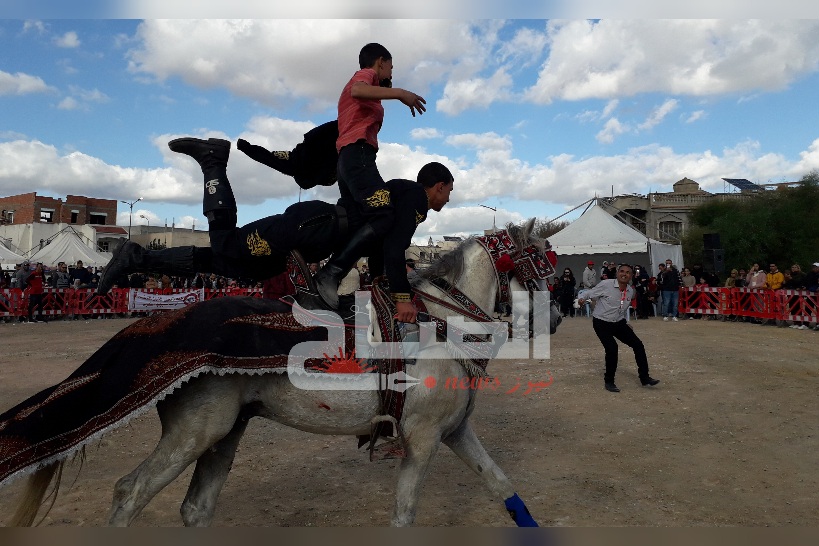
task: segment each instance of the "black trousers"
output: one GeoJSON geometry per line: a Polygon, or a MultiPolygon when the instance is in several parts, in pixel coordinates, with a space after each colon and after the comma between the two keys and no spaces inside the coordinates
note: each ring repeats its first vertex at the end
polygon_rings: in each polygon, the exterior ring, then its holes
{"type": "Polygon", "coordinates": [[[393,206],[387,187],[376,166],[376,149],[362,140],[355,143],[344,146],[339,153],[338,168],[339,187],[342,203],[354,202],[357,206],[346,206],[352,224],[358,225],[370,224],[376,232],[385,233],[391,226],[394,219],[393,206]]]}
{"type": "Polygon", "coordinates": [[[605,372],[604,379],[606,383],[613,383],[618,363],[618,347],[616,339],[633,349],[637,365],[639,377],[642,383],[649,378],[648,362],[643,343],[637,336],[624,319],[617,322],[608,322],[593,317],[593,329],[600,340],[605,350],[605,372]]]}
{"type": "Polygon", "coordinates": [[[42,320],[43,314],[44,298],[44,294],[30,294],[29,297],[28,313],[28,317],[29,321],[33,321],[33,312],[36,308],[38,311],[38,318],[42,320]]]}
{"type": "Polygon", "coordinates": [[[285,270],[287,256],[292,249],[299,250],[306,262],[317,262],[326,258],[340,247],[347,239],[346,219],[341,208],[321,201],[306,201],[291,205],[282,213],[257,220],[241,227],[220,224],[220,230],[211,228],[209,232],[212,252],[213,270],[223,274],[258,279],[270,278],[285,270]]]}

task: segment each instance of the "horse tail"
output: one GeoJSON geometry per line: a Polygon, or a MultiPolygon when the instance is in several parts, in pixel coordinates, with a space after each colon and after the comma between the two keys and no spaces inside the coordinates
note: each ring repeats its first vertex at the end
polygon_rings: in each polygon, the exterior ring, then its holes
{"type": "Polygon", "coordinates": [[[8,526],[19,527],[29,527],[33,525],[36,516],[43,502],[47,489],[55,474],[57,475],[53,494],[55,500],[61,478],[64,461],[57,461],[39,469],[29,476],[16,512],[9,522],[8,526]]]}

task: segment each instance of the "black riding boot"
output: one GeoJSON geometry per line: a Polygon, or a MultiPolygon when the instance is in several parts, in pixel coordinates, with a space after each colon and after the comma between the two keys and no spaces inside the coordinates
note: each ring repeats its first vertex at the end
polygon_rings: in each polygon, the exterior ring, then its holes
{"type": "Polygon", "coordinates": [[[208,219],[211,229],[233,229],[236,225],[236,202],[226,173],[226,169],[230,151],[230,141],[212,138],[207,140],[189,137],[171,140],[168,147],[173,151],[190,156],[199,164],[204,176],[204,186],[203,213],[208,219]]]}
{"type": "Polygon", "coordinates": [[[335,255],[331,259],[315,276],[315,281],[318,293],[322,300],[333,310],[338,309],[338,286],[344,277],[361,257],[366,249],[381,236],[374,230],[370,224],[364,224],[353,236],[342,251],[335,255]]]}
{"type": "Polygon", "coordinates": [[[212,254],[210,249],[191,246],[178,247],[159,250],[149,250],[132,241],[127,241],[115,250],[111,260],[104,270],[98,284],[97,294],[106,294],[121,276],[137,272],[164,274],[175,276],[192,276],[201,271],[206,272],[211,271],[212,254]]]}

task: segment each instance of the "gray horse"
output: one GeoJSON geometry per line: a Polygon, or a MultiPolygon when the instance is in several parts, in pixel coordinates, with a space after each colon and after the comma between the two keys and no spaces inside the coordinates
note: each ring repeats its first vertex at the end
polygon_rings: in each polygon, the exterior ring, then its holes
{"type": "MultiPolygon", "coordinates": [[[[108,524],[127,527],[140,513],[150,500],[192,463],[196,463],[192,479],[180,510],[185,526],[208,526],[213,519],[219,494],[224,485],[249,418],[261,416],[300,430],[321,434],[362,436],[369,434],[380,407],[379,393],[375,390],[306,389],[288,373],[199,375],[156,402],[163,432],[156,448],[137,468],[116,483],[108,524]],[[332,407],[332,413],[320,408],[332,407]]],[[[421,348],[413,365],[407,367],[407,375],[426,380],[406,390],[400,426],[407,449],[400,465],[392,526],[412,525],[422,484],[431,461],[441,443],[445,444],[473,470],[504,505],[518,526],[537,525],[511,483],[482,446],[468,420],[476,402],[477,390],[440,388],[450,378],[470,380],[477,372],[465,365],[469,359],[451,343],[433,343],[421,348]]],[[[470,239],[413,281],[431,316],[452,318],[460,314],[471,318],[476,313],[458,313],[465,299],[490,316],[499,286],[497,260],[476,239],[470,239]],[[440,288],[442,279],[457,290],[460,300],[440,288]]],[[[51,462],[31,475],[12,525],[32,525],[49,483],[69,453],[60,460],[51,462]]],[[[533,306],[531,316],[535,336],[555,331],[561,316],[549,305],[533,306]]],[[[544,241],[532,238],[533,220],[522,226],[509,226],[508,232],[518,249],[538,244],[542,254],[544,241]]],[[[526,315],[527,291],[514,275],[511,284],[515,313],[526,315]]],[[[530,296],[534,285],[528,285],[530,296]]]]}

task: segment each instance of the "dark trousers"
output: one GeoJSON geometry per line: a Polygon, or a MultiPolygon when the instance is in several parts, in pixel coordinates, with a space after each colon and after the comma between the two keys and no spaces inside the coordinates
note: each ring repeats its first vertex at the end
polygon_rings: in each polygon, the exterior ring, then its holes
{"type": "Polygon", "coordinates": [[[633,349],[637,365],[639,377],[642,383],[649,378],[648,362],[643,343],[623,319],[617,322],[608,322],[593,317],[593,328],[605,350],[605,372],[604,379],[606,383],[613,383],[618,363],[618,347],[616,339],[633,349]]]}
{"type": "Polygon", "coordinates": [[[339,189],[341,194],[341,203],[345,204],[351,201],[355,203],[355,207],[346,207],[351,218],[351,224],[356,225],[370,224],[374,230],[380,233],[386,233],[393,221],[393,206],[385,183],[376,166],[376,149],[362,140],[343,147],[339,153],[338,166],[339,189]]]}
{"type": "Polygon", "coordinates": [[[28,313],[28,317],[29,321],[33,321],[33,312],[35,308],[38,310],[38,318],[42,321],[43,314],[44,298],[44,294],[30,294],[29,297],[28,313]]]}
{"type": "Polygon", "coordinates": [[[257,220],[239,228],[229,224],[219,225],[220,229],[211,228],[209,232],[212,252],[213,270],[221,273],[260,279],[270,278],[284,271],[288,253],[293,249],[298,249],[306,262],[319,262],[338,249],[346,237],[345,228],[340,223],[340,209],[334,205],[320,201],[304,201],[290,206],[283,213],[257,220]]]}

